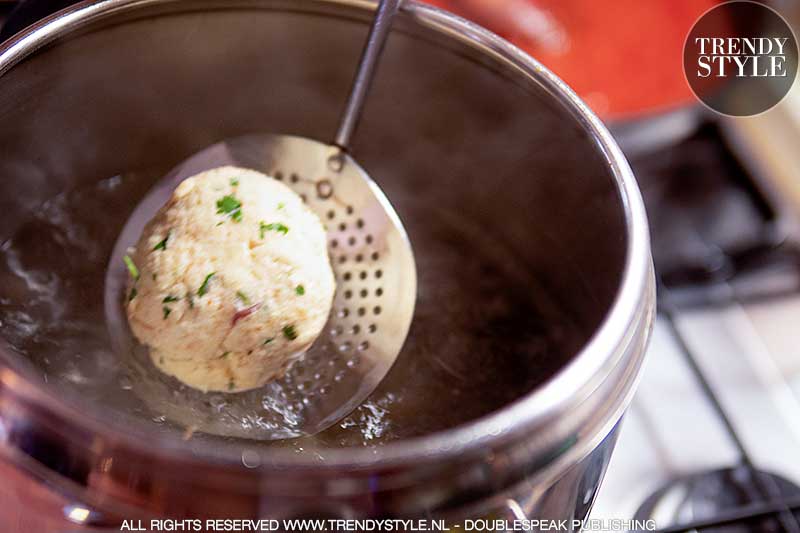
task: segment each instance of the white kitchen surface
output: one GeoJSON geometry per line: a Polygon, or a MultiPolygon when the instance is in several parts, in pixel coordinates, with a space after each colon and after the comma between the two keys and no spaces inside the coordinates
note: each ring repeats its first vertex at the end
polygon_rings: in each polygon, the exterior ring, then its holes
{"type": "MultiPolygon", "coordinates": [[[[800,485],[800,295],[787,298],[743,306],[734,305],[712,310],[681,312],[676,320],[679,328],[757,467],[775,472],[800,485]]],[[[631,518],[644,499],[665,483],[684,475],[736,465],[739,455],[699,386],[664,320],[660,320],[656,325],[642,381],[622,429],[619,441],[592,513],[593,518],[631,518]]]]}

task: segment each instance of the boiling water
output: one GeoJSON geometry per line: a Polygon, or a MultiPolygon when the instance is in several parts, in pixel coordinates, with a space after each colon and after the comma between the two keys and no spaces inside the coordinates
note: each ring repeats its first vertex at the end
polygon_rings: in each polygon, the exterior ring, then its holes
{"type": "MultiPolygon", "coordinates": [[[[465,218],[458,209],[427,205],[410,193],[399,190],[389,192],[407,226],[416,256],[419,288],[416,310],[408,340],[393,369],[375,393],[338,424],[316,436],[280,442],[301,451],[309,448],[375,445],[452,427],[489,413],[523,395],[551,376],[586,339],[586,333],[547,296],[499,232],[488,232],[479,223],[465,218]]],[[[31,367],[45,383],[67,397],[77,394],[96,408],[112,410],[121,420],[130,417],[148,420],[161,431],[204,440],[216,438],[170,422],[170,405],[149,405],[137,387],[136,366],[112,349],[105,321],[103,298],[105,270],[115,239],[137,201],[164,172],[160,170],[114,177],[55,196],[19,224],[0,249],[0,333],[18,357],[17,363],[31,367]]],[[[204,395],[210,412],[230,418],[229,403],[234,397],[219,393],[204,395]]],[[[235,420],[245,434],[263,420],[258,409],[235,420]]],[[[180,402],[183,394],[198,394],[174,382],[174,402],[180,402]]],[[[286,405],[272,404],[259,409],[281,410],[290,419],[293,412],[286,405]]]]}

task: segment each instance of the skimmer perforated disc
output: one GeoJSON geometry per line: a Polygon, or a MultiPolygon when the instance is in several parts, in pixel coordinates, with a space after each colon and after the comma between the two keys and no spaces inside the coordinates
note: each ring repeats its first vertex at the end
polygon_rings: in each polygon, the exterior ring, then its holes
{"type": "Polygon", "coordinates": [[[193,431],[255,439],[281,439],[317,433],[340,420],[366,399],[387,373],[400,352],[410,326],[416,298],[416,274],[413,254],[406,234],[396,213],[379,188],[353,159],[337,147],[304,138],[281,135],[252,135],[218,143],[185,161],[149,192],[130,217],[114,248],[106,277],[105,304],[111,337],[128,370],[132,391],[148,404],[157,416],[193,431]],[[135,341],[128,327],[123,305],[127,272],[121,257],[136,243],[147,221],[152,218],[182,180],[199,173],[225,164],[257,170],[276,178],[294,190],[320,218],[327,228],[328,250],[338,286],[328,322],[318,339],[284,377],[255,390],[235,394],[199,392],[160,372],[150,361],[146,349],[135,341]]]}

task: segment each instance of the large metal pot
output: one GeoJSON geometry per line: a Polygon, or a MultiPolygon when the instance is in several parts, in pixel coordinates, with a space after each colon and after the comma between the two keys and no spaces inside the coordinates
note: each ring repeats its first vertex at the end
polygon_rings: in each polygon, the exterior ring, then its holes
{"type": "Polygon", "coordinates": [[[92,383],[118,379],[103,325],[101,280],[115,235],[140,196],[177,161],[220,139],[255,131],[290,133],[326,140],[333,132],[367,27],[372,3],[358,0],[107,0],[83,3],[44,21],[0,48],[0,252],[0,477],[0,524],[3,531],[61,531],[67,522],[116,530],[121,518],[237,516],[432,517],[454,520],[496,514],[557,519],[585,517],[604,472],[617,428],[637,382],[654,312],[654,290],[646,220],[641,198],[627,163],[601,123],[563,83],[528,56],[476,25],[420,4],[406,3],[391,38],[353,152],[388,194],[406,224],[417,258],[420,288],[414,325],[400,358],[376,397],[405,397],[395,408],[392,430],[355,441],[346,428],[371,422],[353,418],[316,439],[275,446],[182,434],[152,421],[145,407],[127,408],[129,390],[100,394],[92,383]],[[75,211],[52,209],[88,188],[89,208],[75,211]],[[81,327],[66,334],[61,324],[77,320],[81,327]],[[493,383],[497,366],[507,370],[493,383]],[[533,307],[545,318],[530,319],[533,307]]]}

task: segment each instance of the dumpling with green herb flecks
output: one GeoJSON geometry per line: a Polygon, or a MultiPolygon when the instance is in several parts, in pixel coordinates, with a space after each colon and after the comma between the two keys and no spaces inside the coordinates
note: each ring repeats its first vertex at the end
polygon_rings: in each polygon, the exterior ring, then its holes
{"type": "Polygon", "coordinates": [[[125,297],[127,316],[134,335],[149,348],[151,359],[160,370],[199,390],[235,392],[255,388],[284,375],[286,371],[316,339],[328,319],[336,286],[327,252],[326,233],[320,220],[291,189],[278,181],[256,171],[233,167],[221,167],[185,179],[145,228],[139,240],[125,259],[131,274],[125,297]]]}

